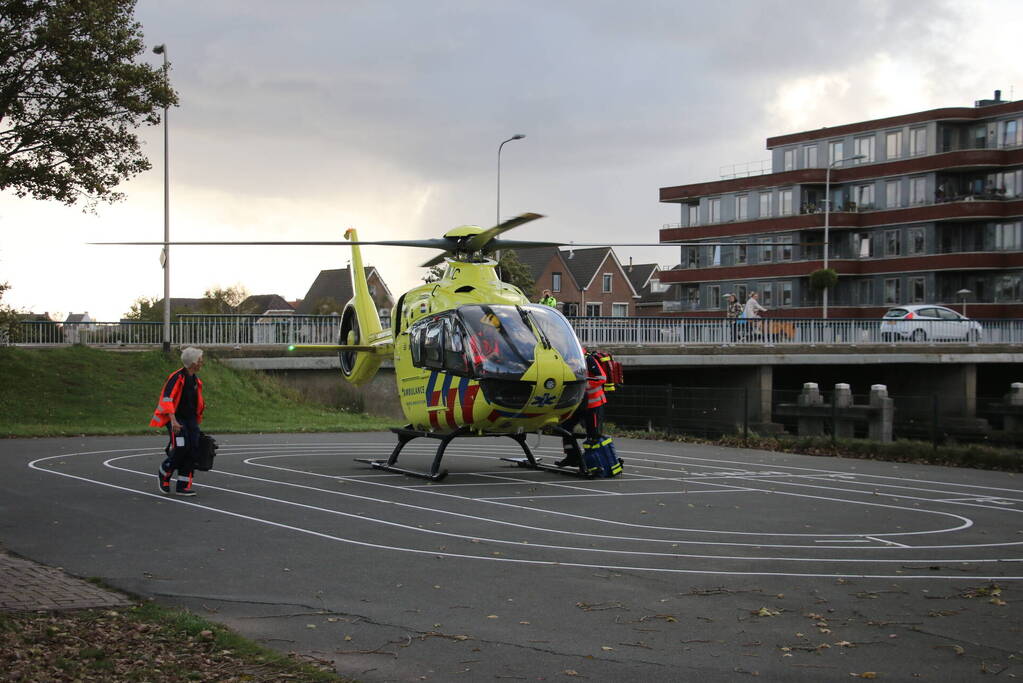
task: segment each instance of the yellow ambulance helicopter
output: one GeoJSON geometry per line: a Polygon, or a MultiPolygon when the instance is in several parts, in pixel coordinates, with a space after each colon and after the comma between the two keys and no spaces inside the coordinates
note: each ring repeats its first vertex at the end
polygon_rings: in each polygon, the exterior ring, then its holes
{"type": "MultiPolygon", "coordinates": [[[[329,349],[338,351],[342,376],[356,386],[371,381],[384,359],[393,358],[398,397],[408,424],[392,429],[399,441],[387,460],[355,458],[377,469],[438,481],[448,474],[440,465],[447,445],[456,438],[506,436],[519,443],[525,458],[501,458],[523,467],[589,477],[584,468],[562,468],[540,462],[525,443],[527,434],[545,429],[575,439],[574,435],[560,427],[586,396],[586,365],[583,350],[568,320],[555,308],[530,302],[520,289],[499,279],[492,253],[499,250],[559,246],[669,246],[664,243],[605,245],[496,239],[504,232],[544,216],[528,212],[489,229],[468,225],[455,228],[436,239],[360,241],[354,228],[345,232],[346,241],[286,242],[171,242],[175,245],[349,245],[352,249],[351,268],[353,295],[341,314],[338,345],[292,345],[289,349],[329,349]],[[444,250],[421,266],[446,265],[440,280],[407,290],[397,301],[391,315],[392,329],[383,329],[366,280],[359,245],[424,247],[444,250]],[[428,471],[420,471],[397,466],[404,445],[419,437],[441,440],[428,471]]],[[[670,246],[731,244],[722,242],[676,243],[670,246]]],[[[165,244],[149,242],[122,242],[102,244],[165,244]]]]}

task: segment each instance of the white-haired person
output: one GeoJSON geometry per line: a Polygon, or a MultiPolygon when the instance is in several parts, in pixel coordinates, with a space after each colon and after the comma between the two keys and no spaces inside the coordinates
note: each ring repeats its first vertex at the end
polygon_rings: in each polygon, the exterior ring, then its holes
{"type": "Polygon", "coordinates": [[[192,486],[196,457],[198,453],[200,433],[199,426],[202,420],[204,408],[201,380],[196,376],[203,364],[203,350],[193,347],[187,347],[181,351],[182,367],[170,375],[165,382],[149,426],[167,428],[170,440],[166,458],[158,469],[159,490],[165,494],[171,494],[171,477],[177,471],[176,494],[186,496],[196,495],[192,486]]]}

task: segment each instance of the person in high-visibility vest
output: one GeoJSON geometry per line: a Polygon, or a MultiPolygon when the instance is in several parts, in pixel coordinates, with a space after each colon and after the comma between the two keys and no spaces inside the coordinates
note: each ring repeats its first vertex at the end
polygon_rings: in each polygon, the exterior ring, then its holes
{"type": "Polygon", "coordinates": [[[158,470],[159,491],[170,495],[172,474],[177,470],[176,494],[186,496],[195,496],[192,484],[193,480],[195,460],[198,453],[200,434],[199,425],[202,420],[205,406],[202,394],[202,383],[197,375],[203,364],[203,350],[189,346],[180,352],[183,367],[171,374],[165,382],[156,408],[150,422],[151,427],[167,427],[170,442],[166,450],[167,456],[158,470]]]}
{"type": "MultiPolygon", "coordinates": [[[[604,406],[608,402],[603,387],[608,378],[591,353],[586,355],[587,374],[587,385],[585,398],[575,412],[560,426],[571,433],[576,424],[582,424],[586,431],[586,438],[589,443],[599,441],[602,435],[604,406]]],[[[563,443],[564,458],[554,463],[560,467],[579,467],[581,454],[574,438],[564,434],[563,443]]]]}
{"type": "Polygon", "coordinates": [[[543,295],[539,302],[540,304],[549,306],[553,308],[558,308],[558,302],[549,289],[543,289],[543,295]]]}

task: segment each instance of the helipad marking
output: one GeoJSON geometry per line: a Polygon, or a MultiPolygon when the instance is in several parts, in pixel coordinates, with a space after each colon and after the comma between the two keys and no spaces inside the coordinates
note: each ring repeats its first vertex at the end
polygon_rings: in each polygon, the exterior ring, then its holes
{"type": "MultiPolygon", "coordinates": [[[[505,561],[534,564],[558,564],[566,566],[601,567],[607,567],[607,565],[596,565],[580,563],[539,561],[535,560],[519,560],[511,558],[496,558],[469,556],[429,551],[421,551],[413,549],[388,546],[380,546],[376,544],[367,543],[350,539],[345,539],[317,532],[311,530],[247,516],[229,511],[184,501],[177,499],[171,499],[175,502],[209,510],[241,518],[251,519],[274,526],[280,527],[344,542],[375,547],[381,547],[416,553],[428,553],[436,555],[442,554],[471,559],[498,559],[505,561]]],[[[805,573],[797,574],[778,572],[737,572],[706,570],[687,570],[639,567],[610,567],[614,569],[635,569],[645,571],[680,573],[691,573],[702,574],[709,573],[751,575],[813,576],[861,576],[865,578],[897,578],[901,579],[914,578],[934,578],[935,575],[909,576],[901,574],[893,576],[887,576],[852,574],[809,574],[805,573]]],[[[37,464],[54,459],[64,459],[82,455],[98,454],[129,451],[134,449],[114,449],[106,451],[96,451],[88,453],[80,453],[62,454],[38,459],[28,464],[31,468],[54,474],[130,492],[136,494],[167,500],[162,495],[140,491],[102,481],[95,480],[63,472],[47,469],[37,464]]],[[[953,560],[921,560],[917,559],[907,560],[870,560],[819,558],[814,559],[798,558],[772,558],[772,559],[792,561],[814,561],[855,562],[861,561],[866,562],[941,562],[961,564],[971,562],[988,562],[1007,561],[1018,562],[1020,558],[1011,558],[1007,560],[988,559],[972,560],[957,559],[953,560]]],[[[138,454],[111,459],[103,464],[118,470],[151,478],[150,474],[115,466],[109,463],[115,460],[140,456],[138,454]]],[[[1012,580],[1021,579],[1022,577],[971,577],[959,576],[950,578],[975,579],[973,578],[1012,580]]],[[[292,505],[303,505],[263,496],[256,496],[270,500],[292,505]]],[[[209,487],[232,493],[250,495],[243,492],[217,487],[209,487]]],[[[1015,544],[979,544],[972,546],[958,546],[962,547],[983,547],[993,545],[1017,545],[1015,544]]],[[[247,477],[276,484],[280,482],[253,477],[247,477]]],[[[732,559],[748,560],[754,558],[744,557],[738,557],[732,559]]],[[[365,521],[371,521],[382,522],[382,520],[369,520],[359,517],[365,521]]],[[[144,455],[154,455],[159,452],[149,452],[144,455]]],[[[273,446],[266,449],[279,448],[282,446],[273,446]]],[[[327,510],[335,515],[338,511],[327,510]]],[[[289,483],[289,486],[303,486],[289,483]]],[[[383,502],[392,502],[378,499],[374,499],[383,502]]],[[[720,556],[707,556],[716,559],[720,556]]],[[[957,487],[966,485],[952,484],[957,487]]],[[[992,488],[976,486],[975,488],[992,488]]],[[[228,473],[237,476],[248,476],[228,473]]],[[[814,495],[806,497],[816,498],[814,495]]],[[[330,493],[339,493],[332,490],[330,493]]],[[[900,508],[910,510],[913,508],[900,508]]],[[[293,447],[301,447],[299,444],[293,447]]],[[[298,472],[303,472],[299,470],[292,470],[298,472]]],[[[926,482],[930,483],[939,483],[937,482],[926,482]]],[[[504,542],[498,540],[494,542],[504,542]]]]}

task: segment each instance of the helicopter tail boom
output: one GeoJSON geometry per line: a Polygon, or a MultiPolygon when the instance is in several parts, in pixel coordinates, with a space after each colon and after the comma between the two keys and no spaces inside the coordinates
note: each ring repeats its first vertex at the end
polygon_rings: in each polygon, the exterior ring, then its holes
{"type": "MultiPolygon", "coordinates": [[[[339,336],[339,355],[342,373],[352,384],[361,385],[371,380],[382,363],[384,355],[383,348],[390,339],[390,334],[382,328],[376,306],[370,294],[359,246],[352,243],[352,256],[350,270],[352,282],[353,297],[346,305],[342,315],[339,336]],[[372,350],[363,350],[368,345],[372,350]]],[[[345,232],[345,238],[354,243],[358,242],[357,232],[351,228],[345,232]]]]}

